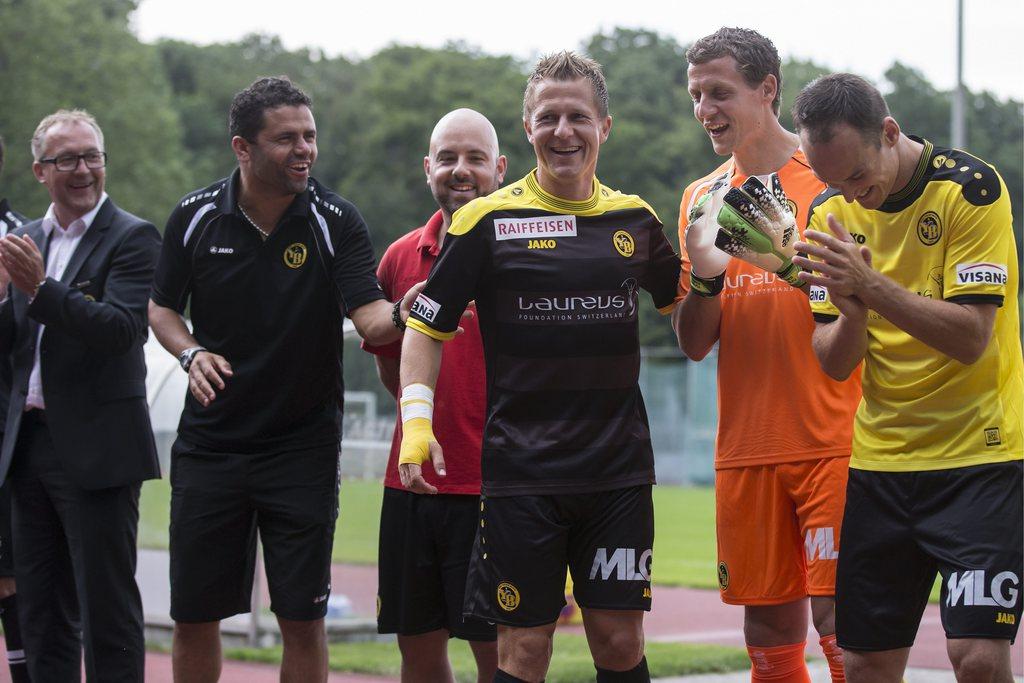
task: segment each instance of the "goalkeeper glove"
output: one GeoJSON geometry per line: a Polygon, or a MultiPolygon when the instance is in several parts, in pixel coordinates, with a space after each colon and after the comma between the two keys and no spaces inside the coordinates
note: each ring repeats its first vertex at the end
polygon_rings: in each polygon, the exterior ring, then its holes
{"type": "Polygon", "coordinates": [[[715,246],[716,234],[719,228],[716,218],[723,205],[723,200],[729,188],[730,173],[726,173],[714,180],[708,190],[691,209],[687,220],[688,224],[685,234],[685,244],[688,256],[691,263],[690,276],[691,289],[699,295],[707,297],[717,296],[722,290],[724,283],[724,273],[731,257],[715,246]]]}
{"type": "Polygon", "coordinates": [[[777,174],[772,173],[767,188],[757,177],[751,176],[738,188],[729,189],[724,198],[724,205],[718,213],[719,230],[715,243],[722,251],[775,274],[796,288],[804,284],[796,277],[800,270],[791,260],[796,253],[794,245],[798,236],[795,219],[788,205],[788,200],[783,190],[777,174]]]}
{"type": "MultiPolygon", "coordinates": [[[[403,389],[400,401],[400,406],[402,417],[402,437],[398,465],[407,464],[421,465],[431,459],[430,444],[437,441],[432,430],[433,397],[435,393],[424,384],[410,384],[403,389]]],[[[438,474],[444,474],[441,469],[438,474]]]]}

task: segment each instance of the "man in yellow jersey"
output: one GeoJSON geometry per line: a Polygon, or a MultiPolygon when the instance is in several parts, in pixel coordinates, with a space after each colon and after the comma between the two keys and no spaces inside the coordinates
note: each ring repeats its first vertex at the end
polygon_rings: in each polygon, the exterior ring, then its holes
{"type": "MultiPolygon", "coordinates": [[[[522,179],[458,209],[424,290],[417,299],[404,337],[401,364],[403,438],[398,465],[403,485],[424,492],[423,465],[429,460],[438,476],[446,477],[444,454],[431,429],[442,341],[452,338],[467,302],[476,301],[486,362],[487,402],[483,440],[480,520],[467,580],[464,613],[498,624],[498,682],[543,681],[551,657],[553,632],[565,599],[566,567],[572,571],[575,601],[581,607],[598,683],[646,683],[650,678],[644,654],[643,617],[651,602],[654,461],[646,415],[638,383],[640,357],[637,327],[640,289],[646,289],[663,314],[673,309],[680,263],[651,207],[637,196],[623,194],[600,183],[595,176],[599,150],[611,131],[607,88],[599,65],[589,58],[566,52],[542,58],[530,76],[524,96],[524,126],[539,166],[522,179]]],[[[450,398],[436,406],[439,411],[457,409],[450,398]]]]}
{"type": "Polygon", "coordinates": [[[1011,681],[1010,647],[1021,619],[1022,530],[1022,410],[1024,382],[1018,307],[1018,269],[1007,188],[994,167],[963,151],[937,148],[931,142],[903,134],[876,88],[855,75],[836,74],[813,81],[798,97],[793,111],[804,150],[816,174],[831,187],[814,202],[805,242],[796,245],[810,257],[793,259],[804,268],[815,318],[814,348],[823,369],[834,378],[846,377],[863,358],[863,400],[857,412],[837,580],[837,633],[851,683],[900,681],[936,572],[942,575],[941,612],[949,654],[959,681],[1011,681]]]}
{"type": "Polygon", "coordinates": [[[713,246],[718,228],[715,215],[688,220],[691,212],[725,173],[731,186],[739,186],[749,177],[777,173],[799,226],[804,226],[812,200],[825,188],[804,159],[797,135],[784,129],[778,121],[781,85],[780,59],[773,43],[753,29],[723,28],[696,41],[687,52],[689,90],[697,117],[718,154],[730,157],[714,171],[689,185],[683,195],[679,222],[683,269],[680,286],[685,296],[672,316],[680,346],[691,360],[700,360],[718,343],[719,424],[715,459],[718,572],[722,601],[744,607],[744,636],[752,663],[751,680],[796,683],[810,681],[804,655],[810,612],[835,683],[843,680],[842,656],[834,635],[834,586],[854,412],[861,396],[858,375],[837,383],[818,368],[810,344],[814,323],[804,291],[746,261],[730,257],[713,246]],[[789,385],[794,389],[785,403],[760,387],[789,385]],[[751,363],[758,356],[772,361],[751,363]]]}

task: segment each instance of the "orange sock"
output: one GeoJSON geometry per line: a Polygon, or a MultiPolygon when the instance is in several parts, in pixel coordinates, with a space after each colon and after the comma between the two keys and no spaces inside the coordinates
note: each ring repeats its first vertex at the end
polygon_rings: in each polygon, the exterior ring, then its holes
{"type": "Polygon", "coordinates": [[[820,638],[820,644],[827,661],[833,683],[846,683],[843,665],[843,650],[838,646],[835,634],[824,636],[820,638]]]}
{"type": "Polygon", "coordinates": [[[773,647],[763,647],[747,646],[748,653],[752,662],[751,677],[752,683],[810,683],[810,676],[804,660],[804,654],[805,642],[795,644],[773,647]]]}

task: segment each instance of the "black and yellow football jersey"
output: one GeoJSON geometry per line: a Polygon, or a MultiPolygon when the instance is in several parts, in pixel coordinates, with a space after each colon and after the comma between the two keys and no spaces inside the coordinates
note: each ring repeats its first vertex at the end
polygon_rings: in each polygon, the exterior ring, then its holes
{"type": "MultiPolygon", "coordinates": [[[[1018,305],[1018,265],[1009,198],[1003,180],[992,166],[962,150],[936,149],[929,141],[913,138],[925,144],[921,159],[911,182],[874,211],[846,201],[835,190],[827,190],[812,203],[809,227],[827,233],[826,216],[831,212],[872,254],[873,267],[917,295],[961,303],[992,303],[998,305],[992,338],[980,359],[968,366],[924,344],[872,311],[868,320],[868,345],[862,377],[863,399],[856,416],[851,468],[882,471],[912,471],[935,470],[1022,459],[1022,411],[1024,407],[1024,381],[1018,305]]],[[[810,297],[816,321],[827,322],[839,316],[824,287],[811,287],[810,297]]]]}
{"type": "MultiPolygon", "coordinates": [[[[475,300],[485,349],[488,401],[482,460],[482,492],[487,495],[583,493],[653,483],[655,478],[648,422],[639,387],[638,288],[647,289],[661,312],[672,311],[681,266],[653,209],[639,197],[626,195],[594,182],[592,196],[583,202],[567,201],[543,191],[532,172],[523,179],[457,210],[441,253],[408,321],[410,327],[439,340],[452,338],[468,302],[475,300]]],[[[459,410],[455,396],[448,405],[438,402],[435,410],[459,410]]]]}

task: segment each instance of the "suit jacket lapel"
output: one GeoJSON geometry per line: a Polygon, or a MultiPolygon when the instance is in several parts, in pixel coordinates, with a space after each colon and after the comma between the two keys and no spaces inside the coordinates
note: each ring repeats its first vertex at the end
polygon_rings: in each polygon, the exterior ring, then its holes
{"type": "Polygon", "coordinates": [[[100,209],[89,228],[85,233],[72,256],[60,280],[63,284],[70,285],[78,273],[85,261],[101,240],[103,234],[109,226],[114,214],[114,207],[112,201],[108,198],[100,209]]]}

